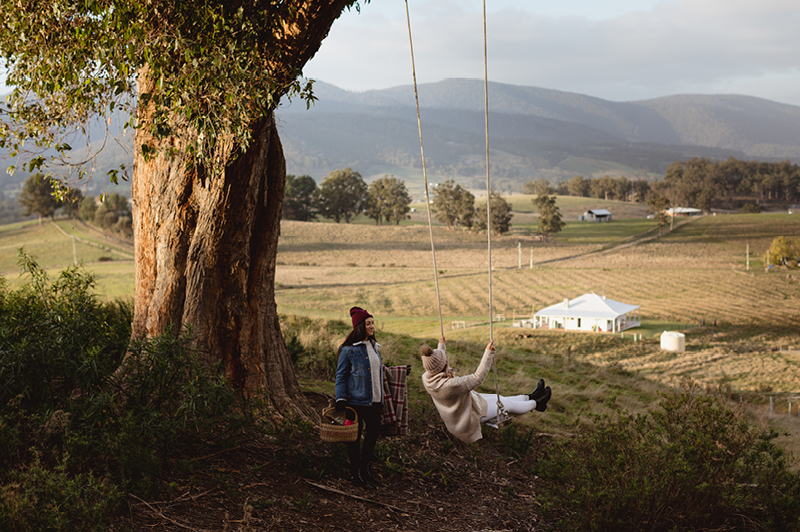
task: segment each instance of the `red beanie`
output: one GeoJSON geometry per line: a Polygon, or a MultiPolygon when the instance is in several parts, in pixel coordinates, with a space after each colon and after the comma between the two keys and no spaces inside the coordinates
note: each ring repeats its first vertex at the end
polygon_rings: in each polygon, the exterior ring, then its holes
{"type": "Polygon", "coordinates": [[[360,323],[364,321],[369,318],[373,316],[365,310],[361,308],[357,307],[351,307],[350,312],[353,327],[357,326],[360,323]]]}

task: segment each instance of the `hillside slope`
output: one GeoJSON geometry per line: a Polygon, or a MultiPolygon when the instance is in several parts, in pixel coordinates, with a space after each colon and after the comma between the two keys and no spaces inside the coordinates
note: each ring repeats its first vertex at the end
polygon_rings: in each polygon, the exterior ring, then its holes
{"type": "MultiPolygon", "coordinates": [[[[519,191],[524,181],[541,176],[556,182],[576,175],[593,176],[613,175],[649,179],[658,178],[670,163],[695,157],[800,161],[800,107],[739,95],[679,95],[633,102],[614,102],[590,96],[542,88],[489,83],[490,160],[496,187],[504,192],[519,191]]],[[[277,111],[289,174],[308,174],[319,180],[331,171],[348,165],[369,179],[389,172],[418,185],[421,180],[421,161],[414,93],[412,85],[353,93],[322,82],[315,83],[316,102],[309,111],[303,102],[285,102],[277,111]]],[[[483,81],[471,79],[448,79],[418,87],[427,167],[433,182],[453,179],[467,185],[485,175],[484,102],[483,81]]],[[[95,185],[106,186],[105,172],[123,162],[130,166],[132,139],[119,134],[126,117],[118,116],[109,131],[120,143],[111,142],[97,161],[95,185]]],[[[10,164],[18,164],[0,152],[0,192],[15,196],[26,176],[22,171],[10,176],[4,172],[10,164]]],[[[90,139],[96,146],[105,141],[106,125],[94,124],[89,127],[90,139]]],[[[84,155],[84,141],[74,138],[76,157],[84,155]]]]}
{"type": "MultiPolygon", "coordinates": [[[[578,173],[589,175],[613,174],[640,177],[662,173],[669,163],[694,157],[726,158],[731,157],[800,160],[800,108],[752,97],[732,95],[680,95],[634,102],[613,102],[589,96],[546,89],[489,83],[490,138],[495,176],[521,182],[535,176],[566,178],[578,173]],[[585,167],[562,164],[577,157],[588,159],[585,167]]],[[[316,83],[317,104],[308,112],[299,104],[289,104],[279,110],[290,173],[308,173],[318,178],[340,165],[347,153],[349,164],[366,175],[385,171],[384,167],[419,168],[419,147],[413,87],[408,85],[381,90],[352,93],[324,83],[316,83]],[[331,146],[331,138],[346,137],[349,149],[344,151],[331,146]]],[[[433,173],[463,181],[481,173],[474,161],[484,161],[484,93],[482,80],[449,79],[418,87],[428,167],[433,173]]]]}

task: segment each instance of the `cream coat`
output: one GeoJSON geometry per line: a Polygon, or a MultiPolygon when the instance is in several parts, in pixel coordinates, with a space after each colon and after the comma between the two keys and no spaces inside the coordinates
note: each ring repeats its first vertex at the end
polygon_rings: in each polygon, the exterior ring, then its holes
{"type": "MultiPolygon", "coordinates": [[[[468,443],[474,442],[482,438],[480,419],[486,415],[488,406],[485,399],[472,391],[482,384],[488,374],[494,358],[495,351],[486,350],[475,373],[461,377],[451,377],[442,372],[431,374],[426,371],[421,378],[426,391],[430,394],[437,409],[448,430],[459,439],[468,443]]],[[[445,345],[440,343],[438,348],[444,351],[445,345]]]]}

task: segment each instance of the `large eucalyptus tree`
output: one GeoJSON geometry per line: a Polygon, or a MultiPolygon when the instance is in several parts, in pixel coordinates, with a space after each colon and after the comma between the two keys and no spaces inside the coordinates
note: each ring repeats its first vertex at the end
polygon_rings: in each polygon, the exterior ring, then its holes
{"type": "MultiPolygon", "coordinates": [[[[118,110],[129,111],[136,141],[131,185],[135,244],[135,309],[133,336],[150,336],[191,326],[198,350],[210,365],[221,363],[230,382],[248,394],[266,390],[278,412],[306,415],[309,407],[302,397],[281,334],[274,296],[275,264],[285,180],[285,162],[273,112],[281,98],[294,95],[311,101],[310,84],[298,82],[301,72],[343,10],[358,5],[356,0],[0,0],[0,51],[14,92],[5,105],[5,118],[0,128],[0,143],[17,152],[25,141],[67,153],[70,147],[62,135],[85,127],[94,116],[108,122],[118,110]]],[[[47,160],[37,154],[26,164],[27,170],[39,170],[47,160]]]]}

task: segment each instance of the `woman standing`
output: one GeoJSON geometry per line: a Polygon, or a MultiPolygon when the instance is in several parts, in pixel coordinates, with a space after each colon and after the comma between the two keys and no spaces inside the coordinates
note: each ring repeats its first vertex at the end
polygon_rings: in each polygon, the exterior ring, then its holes
{"type": "MultiPolygon", "coordinates": [[[[374,339],[375,322],[371,314],[359,307],[351,307],[350,312],[353,328],[339,349],[335,388],[336,410],[341,411],[348,407],[353,408],[358,416],[358,436],[356,441],[347,443],[350,463],[350,481],[356,487],[381,484],[370,473],[369,466],[381,427],[381,414],[384,395],[383,384],[383,365],[378,344],[374,339]],[[364,437],[363,448],[360,443],[363,432],[364,437]]],[[[348,410],[348,416],[353,414],[348,410]]]]}
{"type": "MultiPolygon", "coordinates": [[[[448,430],[455,436],[464,442],[471,443],[479,440],[482,436],[480,424],[497,415],[496,395],[475,393],[474,390],[483,383],[488,373],[495,355],[494,342],[490,341],[487,345],[481,361],[475,373],[458,378],[449,366],[445,349],[445,340],[442,336],[437,349],[432,349],[427,345],[422,345],[420,352],[425,372],[422,376],[422,381],[426,390],[431,396],[436,407],[448,430]]],[[[541,412],[545,411],[552,394],[550,387],[541,378],[533,393],[501,398],[509,413],[517,415],[527,413],[534,409],[541,412]]]]}

